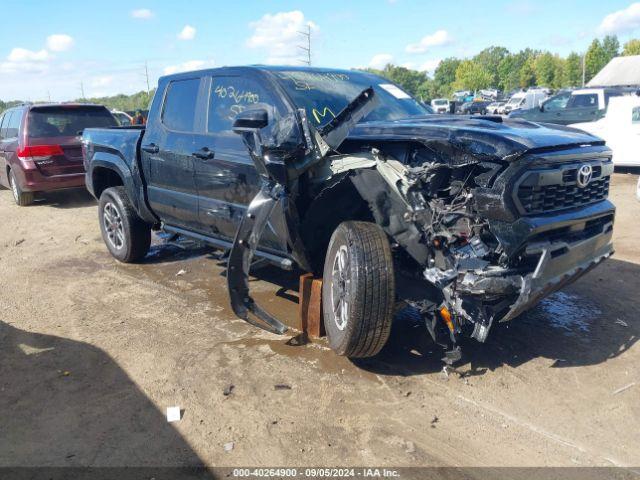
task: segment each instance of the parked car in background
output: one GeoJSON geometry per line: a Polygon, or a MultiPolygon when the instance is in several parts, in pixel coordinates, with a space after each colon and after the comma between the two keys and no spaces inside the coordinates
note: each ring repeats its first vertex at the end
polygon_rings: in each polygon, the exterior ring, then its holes
{"type": "Polygon", "coordinates": [[[30,104],[18,106],[7,110],[0,116],[0,184],[11,188],[16,203],[21,206],[29,205],[33,202],[35,193],[39,192],[84,186],[84,170],[82,158],[81,139],[82,131],[88,127],[110,127],[119,125],[116,120],[106,107],[100,105],[78,104],[30,104]]]}
{"type": "Polygon", "coordinates": [[[610,98],[608,107],[605,116],[596,121],[570,124],[569,126],[583,130],[604,139],[607,145],[613,151],[612,160],[615,166],[640,167],[640,97],[635,94],[610,98]]]}
{"type": "Polygon", "coordinates": [[[563,91],[543,102],[539,107],[513,112],[511,116],[533,121],[565,125],[595,121],[604,117],[610,98],[632,93],[628,89],[612,88],[589,88],[570,91],[563,91]]]}
{"type": "Polygon", "coordinates": [[[460,335],[469,335],[482,343],[497,322],[511,320],[549,294],[581,276],[613,254],[611,242],[615,208],[607,199],[609,178],[613,170],[609,150],[598,137],[576,130],[505,119],[428,115],[416,100],[388,80],[366,72],[299,67],[224,67],[161,77],[145,128],[86,129],[83,136],[87,188],[99,201],[99,227],[108,250],[118,261],[130,262],[142,259],[149,249],[151,228],[194,238],[228,251],[226,277],[231,306],[238,316],[273,333],[285,333],[287,327],[256,304],[250,293],[249,271],[254,256],[285,269],[299,268],[323,278],[322,305],[329,346],[340,355],[365,358],[377,354],[387,342],[397,304],[407,304],[420,311],[430,336],[447,347],[446,359],[450,364],[460,358],[460,335]],[[595,171],[590,179],[576,176],[583,168],[595,171]]]}
{"type": "Polygon", "coordinates": [[[505,102],[493,102],[488,105],[486,109],[487,113],[492,114],[502,114],[504,111],[505,102]]]}
{"type": "Polygon", "coordinates": [[[495,89],[482,89],[477,93],[483,98],[487,100],[494,101],[498,98],[500,94],[499,90],[495,89]]]}
{"type": "Polygon", "coordinates": [[[116,110],[115,109],[111,111],[111,114],[115,117],[118,122],[119,126],[127,126],[132,125],[132,120],[133,120],[132,116],[125,112],[116,110]]]}
{"type": "Polygon", "coordinates": [[[548,90],[540,88],[531,88],[526,91],[515,93],[506,104],[504,108],[504,113],[507,114],[519,110],[525,110],[539,107],[542,102],[548,98],[548,90]]]}
{"type": "Polygon", "coordinates": [[[431,101],[431,106],[433,109],[435,113],[449,113],[450,111],[450,102],[448,99],[444,98],[438,98],[440,99],[435,99],[431,101]]]}
{"type": "Polygon", "coordinates": [[[474,114],[481,114],[483,115],[487,113],[487,108],[491,102],[487,101],[473,101],[471,102],[467,102],[462,105],[460,111],[461,114],[473,115],[474,114]]]}

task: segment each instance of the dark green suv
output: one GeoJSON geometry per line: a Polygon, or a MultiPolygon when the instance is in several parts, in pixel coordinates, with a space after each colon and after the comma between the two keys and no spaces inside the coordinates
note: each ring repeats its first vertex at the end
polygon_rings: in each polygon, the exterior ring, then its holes
{"type": "Polygon", "coordinates": [[[543,102],[540,107],[513,112],[509,117],[525,119],[530,121],[551,123],[565,125],[577,123],[596,121],[604,116],[609,99],[613,96],[620,96],[626,93],[624,89],[596,88],[587,88],[571,91],[562,91],[543,102]]]}

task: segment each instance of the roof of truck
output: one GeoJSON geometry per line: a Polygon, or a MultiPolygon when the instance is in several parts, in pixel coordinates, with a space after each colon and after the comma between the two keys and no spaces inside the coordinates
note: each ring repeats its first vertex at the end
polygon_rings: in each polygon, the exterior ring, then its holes
{"type": "Polygon", "coordinates": [[[350,74],[358,74],[370,76],[377,76],[376,74],[361,70],[354,70],[325,67],[319,67],[276,65],[254,64],[250,65],[225,66],[191,71],[174,73],[160,77],[162,79],[181,77],[188,76],[196,72],[200,73],[207,72],[217,72],[229,70],[241,70],[245,69],[275,72],[285,71],[314,72],[328,72],[350,74]]]}

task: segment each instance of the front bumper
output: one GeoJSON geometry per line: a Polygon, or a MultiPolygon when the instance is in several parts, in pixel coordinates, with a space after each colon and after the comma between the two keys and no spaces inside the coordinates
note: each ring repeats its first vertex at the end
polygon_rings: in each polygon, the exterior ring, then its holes
{"type": "Polygon", "coordinates": [[[593,237],[571,243],[561,242],[551,242],[527,247],[527,254],[540,253],[539,261],[533,273],[522,277],[520,292],[517,299],[506,314],[500,320],[501,322],[510,320],[536,305],[541,299],[573,282],[611,256],[614,252],[612,241],[613,227],[612,222],[604,226],[603,232],[593,237]]]}
{"type": "Polygon", "coordinates": [[[447,287],[443,289],[447,303],[463,317],[477,325],[476,333],[471,335],[483,342],[492,323],[496,321],[509,321],[534,306],[545,297],[574,281],[613,254],[612,238],[615,207],[607,200],[579,210],[539,217],[523,217],[510,225],[494,221],[492,230],[500,240],[505,253],[511,252],[510,256],[522,258],[522,264],[510,268],[493,266],[478,269],[476,264],[462,263],[446,277],[454,282],[454,288],[447,287]]]}

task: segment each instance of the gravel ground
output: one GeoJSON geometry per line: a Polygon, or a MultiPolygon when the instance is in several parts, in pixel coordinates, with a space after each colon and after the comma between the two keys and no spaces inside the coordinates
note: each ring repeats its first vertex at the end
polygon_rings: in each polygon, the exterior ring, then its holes
{"type": "MultiPolygon", "coordinates": [[[[262,332],[235,318],[228,306],[222,265],[215,252],[189,245],[186,250],[164,246],[160,238],[143,265],[119,265],[108,254],[99,235],[96,203],[83,191],[48,194],[32,207],[17,208],[8,189],[0,193],[0,466],[266,465],[521,466],[640,466],[640,358],[638,309],[640,285],[640,204],[634,197],[636,174],[615,174],[611,195],[619,210],[615,228],[616,256],[519,319],[495,328],[484,346],[470,340],[463,345],[464,362],[446,376],[442,371],[441,352],[414,321],[396,322],[389,345],[377,358],[355,363],[336,356],[321,342],[299,346],[291,335],[281,337],[262,332]],[[170,405],[184,409],[181,421],[167,424],[165,412],[170,405]]],[[[282,318],[295,320],[297,305],[296,278],[266,267],[257,272],[252,288],[258,301],[282,318]]]]}

